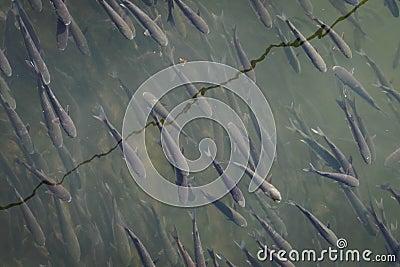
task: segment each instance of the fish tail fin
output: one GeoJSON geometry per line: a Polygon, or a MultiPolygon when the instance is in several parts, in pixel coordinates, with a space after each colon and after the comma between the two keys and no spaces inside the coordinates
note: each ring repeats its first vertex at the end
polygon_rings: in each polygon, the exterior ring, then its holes
{"type": "Polygon", "coordinates": [[[375,199],[374,200],[378,208],[378,209],[383,210],[384,210],[383,202],[383,198],[381,198],[380,201],[379,201],[375,199]]]}
{"type": "Polygon", "coordinates": [[[93,115],[93,117],[99,120],[104,122],[107,121],[107,117],[104,110],[102,106],[100,104],[99,113],[96,117],[96,115],[93,115]]]}
{"type": "Polygon", "coordinates": [[[310,167],[308,168],[304,168],[303,171],[308,172],[315,172],[316,170],[314,166],[311,164],[313,163],[309,163],[310,167]]]}
{"type": "Polygon", "coordinates": [[[288,20],[288,19],[285,13],[283,12],[282,11],[281,15],[276,15],[278,18],[285,22],[289,21],[288,20]]]}
{"type": "Polygon", "coordinates": [[[193,211],[189,211],[188,213],[193,223],[196,219],[196,210],[194,209],[193,211]]]}

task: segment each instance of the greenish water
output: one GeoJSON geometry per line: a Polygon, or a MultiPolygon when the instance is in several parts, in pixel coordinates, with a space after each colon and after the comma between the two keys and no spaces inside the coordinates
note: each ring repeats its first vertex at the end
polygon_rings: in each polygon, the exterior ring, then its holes
{"type": "MultiPolygon", "coordinates": [[[[22,152],[4,109],[0,109],[1,153],[5,159],[0,168],[0,204],[3,208],[0,212],[0,266],[123,266],[113,232],[114,223],[112,199],[115,199],[127,225],[137,234],[154,259],[158,258],[157,266],[170,266],[165,248],[160,241],[160,231],[152,214],[147,207],[153,206],[160,218],[164,218],[163,229],[169,234],[176,224],[181,240],[194,260],[192,228],[187,209],[164,205],[145,194],[132,179],[118,145],[102,123],[91,116],[98,114],[99,106],[103,106],[110,121],[121,132],[124,115],[129,99],[119,85],[116,76],[134,92],[151,75],[169,66],[169,62],[164,56],[171,47],[175,48],[174,61],[216,60],[242,70],[232,43],[232,28],[235,24],[240,41],[250,60],[254,60],[258,85],[268,100],[274,116],[277,132],[277,154],[271,170],[272,182],[280,191],[283,199],[279,204],[263,196],[283,220],[288,232],[287,240],[298,250],[314,248],[318,251],[329,247],[302,213],[286,202],[291,199],[308,209],[339,236],[347,240],[349,249],[370,249],[374,254],[387,254],[386,243],[381,233],[371,237],[362,226],[337,183],[304,171],[313,156],[306,144],[302,143],[299,136],[287,128],[294,117],[287,109],[291,106],[300,107],[300,113],[310,128],[320,127],[347,157],[351,157],[360,178],[359,196],[366,205],[370,201],[383,199],[387,222],[397,226],[399,204],[387,192],[375,186],[386,183],[400,189],[398,165],[384,166],[385,158],[399,147],[400,122],[388,104],[386,94],[373,85],[378,80],[364,58],[356,53],[354,26],[327,1],[313,1],[314,15],[330,25],[339,19],[334,28],[336,32],[343,35],[353,52],[353,58],[347,59],[338,51],[332,51],[333,44],[327,36],[309,40],[324,59],[328,68],[326,73],[319,72],[300,47],[293,47],[301,66],[301,73],[295,73],[289,64],[281,47],[271,47],[281,44],[274,28],[269,29],[262,25],[248,1],[200,1],[209,13],[201,13],[211,28],[206,40],[175,6],[175,20],[182,21],[187,33],[185,37],[167,22],[168,8],[164,1],[159,1],[154,8],[148,8],[140,1],[134,1],[152,17],[159,12],[170,44],[168,48],[160,48],[131,17],[137,30],[134,40],[126,40],[113,25],[99,3],[92,1],[69,0],[68,9],[86,35],[91,55],[82,55],[70,37],[67,48],[63,51],[57,49],[55,36],[56,28],[56,15],[50,3],[43,0],[43,12],[35,12],[26,0],[22,3],[39,36],[51,77],[51,87],[63,106],[70,105],[70,114],[77,128],[78,136],[72,140],[63,132],[65,146],[70,152],[79,172],[68,173],[41,122],[43,118],[37,90],[36,77],[25,62],[28,56],[14,17],[9,11],[10,1],[0,2],[1,11],[9,14],[7,20],[0,23],[1,39],[13,69],[13,75],[5,79],[17,104],[16,110],[24,122],[30,125],[30,133],[36,149],[47,163],[49,176],[61,181],[73,196],[70,203],[61,203],[70,215],[70,229],[74,232],[79,243],[80,261],[74,261],[63,238],[55,201],[44,184],[34,191],[40,182],[21,166],[15,163],[15,158],[31,162],[22,152]],[[339,64],[349,70],[354,69],[354,74],[387,115],[376,110],[356,95],[357,112],[362,116],[376,147],[376,160],[369,165],[365,164],[357,148],[343,113],[335,102],[339,97],[337,81],[332,71],[333,66],[332,53],[339,64]],[[47,237],[45,247],[38,247],[27,229],[20,205],[7,205],[20,203],[7,179],[11,181],[24,198],[32,196],[27,202],[47,237]]],[[[246,208],[235,207],[247,220],[248,226],[242,229],[228,220],[212,205],[196,208],[196,217],[205,256],[209,260],[206,248],[222,253],[238,266],[247,266],[245,255],[234,242],[244,240],[249,251],[255,256],[258,250],[257,244],[247,234],[257,231],[272,245],[272,241],[250,213],[252,209],[263,218],[267,218],[254,194],[247,192],[248,178],[244,177],[239,185],[246,199],[246,208]]],[[[400,87],[399,69],[391,67],[400,40],[397,30],[400,23],[380,1],[368,0],[349,16],[356,19],[367,35],[360,40],[362,49],[378,64],[395,89],[400,87]]],[[[189,123],[184,129],[198,141],[205,137],[215,138],[218,149],[217,160],[227,162],[230,149],[226,132],[203,119],[189,123]]],[[[287,16],[306,37],[312,36],[318,29],[313,21],[306,16],[297,1],[272,1],[276,10],[267,5],[276,24],[276,15],[284,11],[287,16]]],[[[151,124],[147,129],[147,145],[152,162],[171,182],[175,182],[175,175],[159,145],[159,130],[151,124]]],[[[205,184],[218,177],[215,169],[211,167],[204,172],[194,175],[193,186],[205,184]]],[[[170,110],[186,98],[179,87],[161,102],[170,110]]],[[[186,142],[183,136],[182,145],[188,158],[194,159],[199,156],[196,146],[186,142]]],[[[325,261],[318,266],[365,266],[365,263],[325,261]]],[[[229,102],[229,98],[219,89],[210,89],[204,95],[229,102]]],[[[130,266],[141,266],[140,259],[130,239],[130,266]]],[[[296,40],[284,23],[278,22],[289,43],[296,40]]],[[[221,201],[232,207],[232,197],[228,194],[221,201]]],[[[294,262],[298,266],[316,266],[315,262],[294,262]]],[[[197,1],[186,1],[196,11],[197,1]]],[[[392,228],[394,237],[400,238],[398,230],[392,228]]],[[[400,110],[399,103],[392,99],[394,108],[400,110]]],[[[320,167],[327,172],[332,170],[322,163],[320,167]]],[[[313,135],[324,146],[323,139],[313,135]]],[[[238,99],[241,109],[246,104],[238,99]]],[[[176,244],[171,242],[173,249],[177,250],[176,244]]],[[[184,266],[180,257],[178,266],[184,266]]],[[[270,267],[269,262],[259,263],[270,267]]],[[[254,128],[248,132],[254,136],[254,128]]]]}

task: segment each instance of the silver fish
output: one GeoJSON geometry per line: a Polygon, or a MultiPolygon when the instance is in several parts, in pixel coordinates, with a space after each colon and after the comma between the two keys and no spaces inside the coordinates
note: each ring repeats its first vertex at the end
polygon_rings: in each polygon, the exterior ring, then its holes
{"type": "Polygon", "coordinates": [[[344,56],[348,58],[352,58],[352,52],[349,46],[348,45],[340,35],[335,32],[332,28],[321,20],[316,17],[312,15],[309,15],[312,20],[316,21],[321,28],[326,31],[326,32],[333,42],[337,48],[341,51],[344,56]]]}
{"type": "Polygon", "coordinates": [[[71,22],[71,16],[65,3],[61,0],[50,0],[54,7],[57,15],[60,19],[65,25],[69,25],[71,22]]]}
{"type": "Polygon", "coordinates": [[[47,176],[47,175],[33,167],[24,162],[23,162],[16,158],[16,162],[21,165],[22,165],[38,178],[41,182],[43,182],[54,195],[55,196],[63,201],[67,202],[71,202],[72,198],[69,192],[60,184],[53,179],[47,176]]]}
{"type": "Polygon", "coordinates": [[[292,247],[288,241],[287,241],[278,233],[263,219],[253,211],[251,213],[257,220],[264,229],[272,239],[279,248],[284,250],[289,253],[292,249],[292,247]]]}
{"type": "Polygon", "coordinates": [[[388,167],[396,165],[398,163],[400,163],[400,147],[387,156],[384,162],[384,166],[388,167]]]}
{"type": "Polygon", "coordinates": [[[241,45],[239,38],[237,35],[237,31],[236,24],[233,29],[233,42],[239,59],[242,65],[243,70],[242,70],[249,78],[255,82],[256,82],[256,78],[254,70],[249,59],[241,45]]]}
{"type": "Polygon", "coordinates": [[[382,110],[376,103],[363,86],[352,74],[343,67],[339,66],[334,66],[332,69],[336,77],[351,89],[361,97],[368,103],[372,106],[380,111],[382,111],[382,110]]]}
{"type": "Polygon", "coordinates": [[[233,164],[244,170],[248,174],[251,179],[254,179],[256,184],[260,184],[260,190],[266,195],[278,203],[282,200],[281,194],[277,188],[263,178],[258,174],[248,167],[236,162],[233,162],[233,164]]]}
{"type": "Polygon", "coordinates": [[[109,5],[118,13],[120,17],[124,20],[131,30],[134,38],[136,35],[136,29],[129,15],[129,11],[121,7],[121,6],[117,0],[111,0],[107,2],[109,3],[109,5]]]}
{"type": "Polygon", "coordinates": [[[199,31],[204,34],[209,34],[210,32],[208,24],[204,21],[204,19],[195,12],[186,4],[181,0],[175,0],[175,2],[179,8],[180,8],[183,13],[199,31]]]}
{"type": "Polygon", "coordinates": [[[306,13],[307,14],[312,14],[313,12],[313,6],[310,0],[298,0],[299,3],[303,9],[306,13]]]}
{"type": "Polygon", "coordinates": [[[124,228],[127,233],[133,242],[139,255],[139,256],[144,267],[156,267],[148,251],[141,241],[132,230],[131,230],[125,225],[123,225],[124,228]]]}
{"type": "Polygon", "coordinates": [[[123,5],[132,13],[141,24],[148,32],[153,39],[161,46],[166,46],[168,45],[168,41],[167,37],[160,27],[144,12],[138,7],[134,4],[128,0],[122,0],[123,5]]]}
{"type": "Polygon", "coordinates": [[[126,39],[131,40],[135,37],[131,29],[124,19],[104,0],[98,0],[98,1],[102,6],[104,10],[105,10],[112,21],[116,27],[117,27],[120,32],[126,39]]]}
{"type": "Polygon", "coordinates": [[[357,113],[355,101],[355,98],[351,99],[348,99],[349,104],[353,111],[355,119],[356,119],[357,123],[358,126],[362,134],[369,149],[371,156],[371,162],[375,161],[376,157],[376,152],[375,147],[372,136],[369,133],[367,129],[361,116],[357,113]]]}
{"type": "Polygon", "coordinates": [[[400,205],[400,193],[399,193],[394,189],[393,189],[389,183],[385,183],[387,184],[378,185],[378,187],[389,192],[389,194],[390,192],[392,196],[400,205]]]}
{"type": "Polygon", "coordinates": [[[77,136],[77,131],[75,125],[73,121],[69,115],[63,108],[51,89],[48,85],[44,84],[44,88],[56,114],[62,127],[69,137],[74,138],[77,136]]]}
{"type": "Polygon", "coordinates": [[[116,249],[118,252],[119,257],[121,261],[124,265],[125,266],[129,265],[132,259],[132,255],[129,243],[129,241],[125,232],[125,230],[118,222],[123,220],[120,212],[117,205],[115,198],[113,198],[113,214],[112,225],[114,240],[115,241],[116,249]]]}
{"type": "Polygon", "coordinates": [[[137,154],[137,149],[132,148],[129,143],[126,142],[122,140],[122,136],[121,135],[108,119],[104,110],[102,106],[100,106],[100,108],[99,115],[93,117],[103,122],[106,126],[109,131],[116,141],[120,148],[124,153],[127,161],[132,168],[135,173],[141,178],[145,178],[146,176],[146,171],[144,166],[137,154]]]}
{"type": "Polygon", "coordinates": [[[341,173],[327,172],[317,170],[310,162],[310,168],[306,168],[302,171],[315,173],[321,176],[337,181],[344,184],[352,187],[356,187],[359,186],[359,182],[358,179],[350,175],[341,173]]]}
{"type": "Polygon", "coordinates": [[[195,211],[193,212],[189,212],[192,222],[192,229],[194,245],[194,252],[196,264],[197,267],[206,267],[206,262],[205,260],[202,246],[198,229],[196,220],[196,216],[195,211]]]}
{"type": "Polygon", "coordinates": [[[22,35],[24,40],[25,46],[28,52],[30,58],[35,68],[40,74],[42,78],[44,84],[48,85],[50,82],[50,74],[46,65],[40,53],[39,48],[37,48],[26,27],[18,12],[15,12],[15,15],[19,24],[22,35]]]}
{"type": "Polygon", "coordinates": [[[70,31],[74,41],[76,45],[82,54],[87,55],[91,54],[90,53],[89,47],[85,36],[81,30],[79,26],[76,22],[72,16],[71,17],[71,23],[69,26],[70,31]]]}
{"type": "Polygon", "coordinates": [[[353,117],[347,109],[347,107],[345,101],[336,100],[339,106],[344,112],[350,128],[354,139],[357,145],[361,155],[366,164],[371,164],[372,158],[370,150],[362,133],[359,127],[355,122],[353,117]]]}
{"type": "Polygon", "coordinates": [[[298,39],[299,43],[299,44],[307,55],[316,68],[321,72],[326,72],[327,68],[325,63],[323,59],[313,46],[310,43],[294,25],[286,16],[287,15],[283,14],[281,16],[277,15],[282,21],[286,22],[296,38],[298,39]]]}
{"type": "Polygon", "coordinates": [[[32,235],[37,245],[44,247],[45,245],[46,238],[41,227],[32,211],[31,210],[25,202],[15,187],[14,189],[16,194],[18,198],[21,202],[21,208],[27,227],[29,231],[32,235]]]}
{"type": "Polygon", "coordinates": [[[64,203],[59,202],[58,199],[54,199],[55,204],[57,212],[57,216],[60,226],[62,236],[62,240],[68,253],[77,264],[80,260],[81,256],[81,249],[79,241],[75,232],[74,227],[69,209],[67,207],[64,203]]]}
{"type": "Polygon", "coordinates": [[[8,76],[8,77],[12,76],[12,69],[8,59],[5,54],[3,50],[0,49],[0,68],[4,75],[8,76]]]}
{"type": "MultiPolygon", "coordinates": [[[[221,165],[213,160],[213,164],[215,168],[219,174],[226,187],[227,188],[231,188],[230,191],[229,191],[234,201],[240,205],[238,206],[245,207],[245,199],[242,192],[235,182],[231,177],[227,175],[221,165]]],[[[205,152],[208,157],[211,157],[211,153],[212,152],[209,151],[205,152]]]]}
{"type": "Polygon", "coordinates": [[[41,78],[38,75],[38,91],[43,113],[44,121],[48,134],[52,142],[56,148],[63,146],[63,139],[60,127],[59,125],[55,123],[56,119],[56,116],[47,97],[46,93],[42,84],[41,78]]]}
{"type": "Polygon", "coordinates": [[[212,204],[222,213],[230,220],[240,227],[247,227],[247,221],[240,213],[228,206],[220,200],[214,198],[207,193],[203,191],[202,192],[204,195],[209,201],[213,201],[212,204]],[[215,199],[214,201],[212,200],[215,199]]]}
{"type": "Polygon", "coordinates": [[[296,203],[290,200],[289,199],[288,204],[296,206],[310,221],[312,224],[317,230],[322,237],[330,244],[335,247],[337,245],[337,241],[338,239],[335,233],[325,225],[316,217],[309,211],[300,205],[296,203]]]}
{"type": "Polygon", "coordinates": [[[28,131],[28,127],[23,123],[20,117],[16,111],[10,107],[11,106],[7,103],[2,94],[0,94],[0,100],[4,108],[11,123],[15,133],[18,139],[28,154],[33,154],[34,152],[34,146],[28,131]]]}
{"type": "Polygon", "coordinates": [[[188,252],[184,246],[179,238],[177,230],[175,225],[174,224],[174,228],[171,234],[177,245],[180,252],[182,256],[186,267],[196,267],[196,265],[193,261],[188,252]]]}
{"type": "Polygon", "coordinates": [[[276,27],[278,36],[283,44],[283,46],[284,52],[292,68],[296,73],[300,73],[301,72],[301,68],[299,60],[295,52],[294,51],[292,46],[286,44],[288,44],[289,43],[287,39],[283,34],[280,28],[278,23],[276,23],[276,27]]]}
{"type": "Polygon", "coordinates": [[[271,28],[273,23],[272,24],[272,19],[270,14],[268,10],[263,3],[259,0],[250,0],[251,3],[258,17],[262,23],[262,24],[268,28],[271,28]]]}
{"type": "Polygon", "coordinates": [[[16,102],[14,98],[12,97],[10,93],[11,91],[6,81],[0,76],[0,92],[2,96],[3,96],[5,101],[8,103],[11,108],[15,110],[16,108],[16,102]]]}

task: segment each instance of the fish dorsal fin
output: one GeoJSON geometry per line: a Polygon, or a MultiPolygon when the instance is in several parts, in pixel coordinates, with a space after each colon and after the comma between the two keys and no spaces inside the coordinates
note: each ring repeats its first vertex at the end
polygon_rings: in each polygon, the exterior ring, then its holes
{"type": "Polygon", "coordinates": [[[159,14],[154,20],[154,21],[157,25],[158,26],[161,28],[162,28],[161,14],[159,14]]]}
{"type": "Polygon", "coordinates": [[[28,124],[30,123],[26,124],[26,126],[25,126],[28,132],[30,132],[30,124],[28,124]]]}
{"type": "Polygon", "coordinates": [[[146,29],[144,33],[145,36],[149,37],[150,35],[150,33],[148,29],[146,29]]]}

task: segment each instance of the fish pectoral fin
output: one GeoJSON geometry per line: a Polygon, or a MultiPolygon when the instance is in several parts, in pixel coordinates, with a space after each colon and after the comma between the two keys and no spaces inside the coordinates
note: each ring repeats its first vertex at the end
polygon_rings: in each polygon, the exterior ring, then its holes
{"type": "Polygon", "coordinates": [[[161,29],[162,27],[161,14],[160,14],[153,20],[161,29]]]}
{"type": "Polygon", "coordinates": [[[30,132],[30,124],[28,124],[30,123],[26,124],[26,126],[25,126],[28,132],[30,132]]]}
{"type": "Polygon", "coordinates": [[[151,35],[148,29],[146,29],[144,33],[145,36],[149,37],[151,35]]]}

